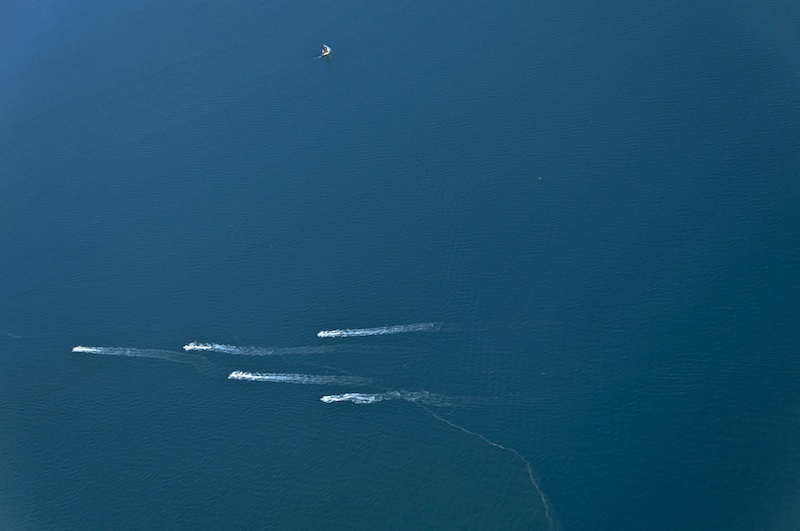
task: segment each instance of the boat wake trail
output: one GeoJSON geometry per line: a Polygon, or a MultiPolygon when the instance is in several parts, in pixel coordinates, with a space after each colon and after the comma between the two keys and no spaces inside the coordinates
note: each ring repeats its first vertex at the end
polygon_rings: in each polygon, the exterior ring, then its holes
{"type": "Polygon", "coordinates": [[[429,323],[420,323],[401,325],[386,326],[373,328],[349,329],[321,330],[316,335],[321,338],[348,337],[355,337],[372,336],[416,332],[439,332],[442,328],[442,323],[431,322],[429,323]]]}
{"type": "Polygon", "coordinates": [[[112,356],[137,357],[167,360],[173,362],[193,365],[199,372],[207,376],[214,376],[219,374],[219,369],[205,357],[198,355],[171,351],[112,347],[94,347],[76,346],[71,351],[75,353],[84,353],[105,355],[112,356]]]}
{"type": "Polygon", "coordinates": [[[426,404],[433,406],[447,406],[451,404],[446,397],[423,391],[418,392],[400,391],[387,391],[389,392],[371,394],[357,393],[348,393],[322,396],[320,400],[325,403],[344,402],[350,402],[358,404],[368,404],[390,400],[401,400],[409,402],[426,404]]]}
{"type": "Polygon", "coordinates": [[[211,351],[235,355],[254,356],[272,356],[294,355],[328,353],[341,349],[334,346],[311,346],[289,347],[279,347],[275,348],[265,347],[260,347],[240,346],[212,343],[202,343],[192,342],[183,346],[184,351],[211,351]]]}
{"type": "Polygon", "coordinates": [[[296,374],[274,373],[253,373],[241,371],[233,371],[228,377],[228,379],[238,380],[257,381],[297,384],[316,385],[369,385],[370,379],[354,376],[332,375],[316,375],[296,374]]]}

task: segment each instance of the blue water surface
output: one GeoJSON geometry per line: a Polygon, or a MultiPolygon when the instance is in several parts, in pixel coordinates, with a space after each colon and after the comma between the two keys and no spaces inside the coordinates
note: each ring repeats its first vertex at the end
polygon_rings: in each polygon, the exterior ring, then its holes
{"type": "Polygon", "coordinates": [[[800,521],[800,382],[800,61],[800,9],[795,3],[691,2],[615,5],[592,2],[486,2],[246,1],[236,2],[80,1],[0,5],[0,432],[0,526],[4,529],[797,529],[800,521]],[[213,371],[152,357],[152,351],[180,351],[190,340],[266,348],[339,345],[342,351],[251,357],[205,352],[213,371]],[[363,375],[374,382],[365,389],[226,380],[229,371],[363,375]],[[442,322],[441,331],[354,338],[317,338],[317,330],[442,322]],[[431,392],[429,402],[322,403],[323,394],[431,392]],[[151,358],[72,353],[77,345],[139,349],[151,358]],[[322,42],[334,48],[330,57],[318,58],[322,42]]]}

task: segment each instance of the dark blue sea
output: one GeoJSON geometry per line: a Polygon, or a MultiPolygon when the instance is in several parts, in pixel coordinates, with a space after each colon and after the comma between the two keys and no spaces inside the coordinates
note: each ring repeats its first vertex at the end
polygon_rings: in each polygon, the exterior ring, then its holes
{"type": "Polygon", "coordinates": [[[800,530],[800,15],[800,4],[789,0],[609,3],[590,1],[287,1],[100,0],[36,2],[13,0],[0,4],[0,526],[9,530],[168,529],[280,529],[800,530]],[[317,337],[318,331],[366,329],[351,337],[317,337]],[[256,381],[227,379],[238,370],[256,381]],[[323,42],[334,52],[318,58],[323,42]],[[194,341],[206,350],[183,350],[194,341]]]}

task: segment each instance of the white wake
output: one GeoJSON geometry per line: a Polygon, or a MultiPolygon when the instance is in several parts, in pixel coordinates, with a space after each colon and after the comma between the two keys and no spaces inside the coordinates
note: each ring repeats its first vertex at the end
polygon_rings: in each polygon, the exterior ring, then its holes
{"type": "Polygon", "coordinates": [[[357,337],[383,335],[416,332],[436,332],[441,330],[442,324],[434,322],[428,323],[420,323],[401,325],[386,326],[373,328],[349,329],[345,329],[323,330],[318,332],[317,336],[323,338],[346,337],[357,337]]]}
{"type": "Polygon", "coordinates": [[[235,355],[254,356],[268,356],[272,355],[276,356],[306,354],[314,354],[325,353],[340,350],[333,346],[310,346],[288,347],[261,347],[241,346],[212,343],[202,343],[192,342],[183,346],[184,351],[210,351],[235,355]]]}
{"type": "Polygon", "coordinates": [[[109,348],[101,347],[91,347],[77,346],[72,349],[72,353],[102,353],[103,350],[110,350],[109,348]]]}
{"type": "Polygon", "coordinates": [[[358,404],[368,404],[390,400],[401,400],[409,402],[425,404],[435,406],[445,406],[450,404],[446,397],[423,391],[416,392],[402,391],[387,391],[389,392],[371,394],[359,393],[348,393],[322,396],[320,400],[325,403],[344,402],[350,402],[358,404]]]}
{"type": "Polygon", "coordinates": [[[241,371],[235,371],[230,373],[227,379],[282,383],[316,385],[368,385],[371,380],[361,377],[337,375],[317,375],[297,374],[275,373],[253,373],[241,371]]]}

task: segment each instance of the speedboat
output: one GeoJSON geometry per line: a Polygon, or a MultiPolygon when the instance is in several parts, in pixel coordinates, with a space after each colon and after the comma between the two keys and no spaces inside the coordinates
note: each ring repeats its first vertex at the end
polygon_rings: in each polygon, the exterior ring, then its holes
{"type": "Polygon", "coordinates": [[[328,45],[324,44],[322,46],[321,57],[324,57],[330,54],[332,50],[331,49],[328,45]]]}

